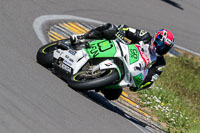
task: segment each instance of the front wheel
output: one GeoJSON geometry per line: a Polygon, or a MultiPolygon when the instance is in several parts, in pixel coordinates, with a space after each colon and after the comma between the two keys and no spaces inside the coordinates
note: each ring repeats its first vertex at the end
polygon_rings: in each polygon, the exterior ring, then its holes
{"type": "Polygon", "coordinates": [[[37,62],[43,66],[48,68],[52,67],[53,59],[53,52],[56,48],[57,50],[57,43],[55,42],[51,43],[50,43],[43,46],[38,49],[40,50],[38,50],[36,58],[37,58],[37,62]]]}
{"type": "Polygon", "coordinates": [[[94,73],[91,73],[87,71],[82,71],[76,74],[71,76],[68,81],[68,85],[75,90],[80,91],[91,90],[95,89],[99,89],[108,85],[114,84],[119,81],[119,75],[117,70],[115,69],[106,69],[104,70],[100,70],[94,73]]]}

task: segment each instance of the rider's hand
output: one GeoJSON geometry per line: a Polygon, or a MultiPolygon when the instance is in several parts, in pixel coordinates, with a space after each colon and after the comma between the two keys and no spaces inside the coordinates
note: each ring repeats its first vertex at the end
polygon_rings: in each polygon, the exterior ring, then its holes
{"type": "Polygon", "coordinates": [[[77,35],[78,36],[79,35],[72,34],[74,35],[70,35],[70,41],[72,45],[76,43],[77,43],[78,39],[77,35]]]}
{"type": "Polygon", "coordinates": [[[124,41],[128,44],[132,42],[131,41],[130,39],[126,37],[126,33],[128,32],[125,32],[129,30],[129,28],[118,28],[118,30],[116,34],[116,36],[124,41]]]}
{"type": "Polygon", "coordinates": [[[82,34],[78,34],[80,35],[72,34],[74,35],[70,35],[70,41],[72,45],[73,45],[79,42],[79,41],[84,39],[84,35],[82,34]]]}
{"type": "Polygon", "coordinates": [[[118,28],[118,30],[116,34],[116,36],[117,36],[123,40],[124,40],[124,38],[126,35],[126,30],[123,30],[128,28],[118,28]]]}

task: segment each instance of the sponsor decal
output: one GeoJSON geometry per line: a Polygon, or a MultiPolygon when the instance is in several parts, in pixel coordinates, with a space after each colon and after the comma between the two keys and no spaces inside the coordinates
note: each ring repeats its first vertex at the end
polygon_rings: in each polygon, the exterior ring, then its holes
{"type": "Polygon", "coordinates": [[[129,57],[130,64],[132,64],[138,61],[139,59],[139,53],[135,45],[128,45],[130,58],[129,57]]]}
{"type": "Polygon", "coordinates": [[[68,56],[70,55],[66,55],[65,58],[67,59],[72,63],[75,61],[68,56]]]}
{"type": "Polygon", "coordinates": [[[70,68],[67,64],[66,66],[63,62],[62,67],[63,69],[71,73],[71,69],[72,71],[71,66],[70,68]]]}
{"type": "Polygon", "coordinates": [[[140,62],[139,65],[140,66],[136,66],[135,65],[134,70],[138,70],[141,71],[142,70],[142,66],[140,62]]]}
{"type": "Polygon", "coordinates": [[[136,86],[138,87],[142,84],[143,80],[143,76],[141,72],[139,75],[133,77],[133,79],[135,83],[136,86]]]}
{"type": "Polygon", "coordinates": [[[156,75],[153,75],[151,81],[153,82],[158,79],[159,75],[158,74],[154,74],[156,75]]]}
{"type": "Polygon", "coordinates": [[[146,68],[149,64],[150,62],[150,60],[141,50],[141,46],[137,45],[135,45],[137,48],[141,56],[145,63],[146,68]]]}
{"type": "Polygon", "coordinates": [[[66,60],[64,60],[63,63],[68,64],[66,65],[72,66],[72,63],[71,63],[66,60]]]}
{"type": "Polygon", "coordinates": [[[61,52],[58,50],[55,51],[60,54],[61,52]]]}
{"type": "Polygon", "coordinates": [[[107,63],[104,65],[109,66],[113,65],[111,64],[113,63],[107,63]]]}
{"type": "Polygon", "coordinates": [[[139,36],[144,36],[147,32],[143,30],[141,30],[139,36]]]}
{"type": "Polygon", "coordinates": [[[71,49],[69,49],[68,52],[73,55],[76,55],[77,52],[71,49]]]}

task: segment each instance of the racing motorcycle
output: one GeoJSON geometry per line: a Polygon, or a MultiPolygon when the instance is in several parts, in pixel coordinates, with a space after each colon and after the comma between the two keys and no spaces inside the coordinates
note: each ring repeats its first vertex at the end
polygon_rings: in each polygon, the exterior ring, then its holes
{"type": "Polygon", "coordinates": [[[37,62],[45,67],[49,69],[61,78],[67,82],[70,87],[77,91],[94,90],[98,90],[102,91],[106,98],[111,99],[109,100],[117,99],[121,93],[123,87],[139,87],[147,75],[149,66],[155,61],[156,56],[150,53],[149,49],[149,45],[144,44],[142,41],[137,44],[131,44],[127,45],[127,42],[116,35],[116,40],[105,40],[107,39],[99,40],[88,40],[82,41],[74,45],[71,44],[70,39],[65,39],[54,42],[49,43],[43,46],[38,50],[37,55],[37,62]]]}

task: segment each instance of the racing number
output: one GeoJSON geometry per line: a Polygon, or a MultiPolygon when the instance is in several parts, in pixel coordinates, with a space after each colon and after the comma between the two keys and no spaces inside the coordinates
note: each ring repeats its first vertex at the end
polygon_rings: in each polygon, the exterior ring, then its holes
{"type": "Polygon", "coordinates": [[[130,52],[131,56],[130,54],[131,58],[137,59],[138,58],[137,54],[137,50],[135,49],[130,49],[130,52]]]}
{"type": "Polygon", "coordinates": [[[93,56],[94,57],[98,56],[99,54],[97,47],[95,45],[91,45],[91,49],[90,52],[93,56]]]}
{"type": "Polygon", "coordinates": [[[129,54],[130,58],[129,57],[130,63],[131,64],[132,64],[138,61],[139,59],[139,53],[135,45],[128,45],[129,50],[129,54]]]}
{"type": "Polygon", "coordinates": [[[112,48],[113,46],[109,40],[109,43],[106,42],[108,41],[103,41],[98,43],[99,50],[100,52],[104,52],[112,48]],[[108,44],[109,44],[109,45],[108,46],[108,44]]]}
{"type": "Polygon", "coordinates": [[[142,83],[143,81],[143,77],[142,73],[138,75],[133,77],[133,79],[135,83],[135,84],[138,88],[142,83]]]}
{"type": "Polygon", "coordinates": [[[93,56],[93,58],[98,56],[99,54],[103,54],[103,52],[107,51],[113,48],[113,46],[112,42],[109,41],[109,44],[107,40],[103,40],[105,41],[101,41],[96,44],[98,45],[92,44],[91,43],[91,48],[90,52],[93,56]]]}

